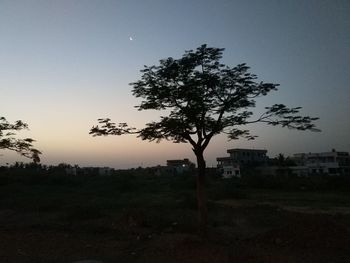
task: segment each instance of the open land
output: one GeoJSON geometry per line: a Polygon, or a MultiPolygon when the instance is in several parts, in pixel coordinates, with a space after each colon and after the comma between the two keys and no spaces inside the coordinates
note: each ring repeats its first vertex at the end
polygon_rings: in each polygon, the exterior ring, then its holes
{"type": "Polygon", "coordinates": [[[214,176],[208,179],[209,216],[208,237],[200,238],[197,234],[197,216],[195,192],[195,179],[192,175],[174,176],[156,176],[135,170],[120,172],[112,176],[89,176],[35,175],[0,174],[0,262],[72,262],[84,260],[96,260],[102,262],[280,262],[350,262],[350,191],[347,186],[313,189],[307,186],[279,187],[260,187],[234,179],[223,180],[214,176]]]}

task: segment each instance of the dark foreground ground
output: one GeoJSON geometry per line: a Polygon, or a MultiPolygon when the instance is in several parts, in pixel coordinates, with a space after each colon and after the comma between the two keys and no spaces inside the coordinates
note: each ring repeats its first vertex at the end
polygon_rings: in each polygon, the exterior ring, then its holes
{"type": "Polygon", "coordinates": [[[12,176],[7,174],[0,177],[0,262],[71,262],[90,259],[105,262],[283,262],[350,262],[350,193],[346,191],[273,190],[244,187],[232,181],[213,180],[209,182],[209,232],[207,239],[200,239],[196,234],[196,207],[194,193],[194,180],[190,177],[173,177],[137,176],[125,174],[119,176],[105,177],[74,178],[62,176],[12,176]]]}

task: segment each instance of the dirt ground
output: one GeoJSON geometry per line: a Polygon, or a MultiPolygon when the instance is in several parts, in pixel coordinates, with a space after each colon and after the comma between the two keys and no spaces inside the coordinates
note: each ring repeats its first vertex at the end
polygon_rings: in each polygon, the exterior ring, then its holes
{"type": "Polygon", "coordinates": [[[25,217],[9,210],[0,212],[0,262],[73,262],[83,260],[96,260],[107,263],[111,262],[215,262],[285,262],[350,262],[350,214],[305,213],[285,210],[257,209],[253,208],[249,209],[235,208],[234,224],[230,226],[211,225],[206,239],[199,238],[196,234],[179,230],[175,224],[165,229],[156,231],[152,228],[142,225],[138,217],[126,216],[115,219],[92,220],[83,224],[61,225],[50,226],[34,222],[29,216],[25,217]],[[252,217],[259,221],[258,227],[252,223],[252,217]],[[274,221],[280,222],[272,226],[269,222],[273,216],[274,221]]]}

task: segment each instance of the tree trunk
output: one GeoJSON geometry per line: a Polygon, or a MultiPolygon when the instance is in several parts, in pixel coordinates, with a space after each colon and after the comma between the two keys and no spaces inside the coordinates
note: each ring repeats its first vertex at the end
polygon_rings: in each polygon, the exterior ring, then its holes
{"type": "Polygon", "coordinates": [[[203,152],[196,152],[198,170],[197,179],[197,193],[198,211],[199,229],[199,233],[201,236],[205,236],[207,232],[207,198],[206,193],[205,178],[205,174],[206,164],[203,156],[203,152]]]}

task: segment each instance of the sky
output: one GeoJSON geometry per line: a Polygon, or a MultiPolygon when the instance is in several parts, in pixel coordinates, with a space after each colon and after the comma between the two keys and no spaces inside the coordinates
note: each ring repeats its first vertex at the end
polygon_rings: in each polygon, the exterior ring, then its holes
{"type": "MultiPolygon", "coordinates": [[[[134,136],[93,137],[88,134],[91,127],[97,123],[97,118],[109,117],[116,122],[127,122],[132,126],[142,128],[146,122],[159,119],[161,112],[138,111],[133,107],[141,101],[132,96],[130,83],[139,80],[144,65],[157,65],[160,59],[169,57],[180,58],[186,50],[195,49],[205,43],[212,47],[225,48],[222,62],[230,66],[246,62],[261,81],[280,83],[280,89],[257,101],[256,113],[275,103],[303,107],[302,114],[321,118],[317,123],[320,133],[304,132],[260,125],[249,126],[251,133],[260,136],[254,141],[238,140],[229,142],[224,135],[215,136],[204,155],[208,166],[216,166],[216,157],[228,156],[227,149],[234,148],[266,149],[270,158],[282,153],[286,155],[302,152],[322,152],[331,150],[350,151],[350,71],[350,1],[346,0],[175,0],[113,0],[0,0],[0,115],[12,122],[19,119],[27,122],[31,130],[19,132],[19,137],[30,137],[36,140],[35,147],[42,151],[42,163],[55,165],[62,162],[84,166],[108,166],[121,169],[142,166],[165,165],[167,159],[195,159],[189,144],[159,143],[142,141],[134,136]]],[[[0,164],[27,161],[11,151],[0,151],[0,164]]]]}

